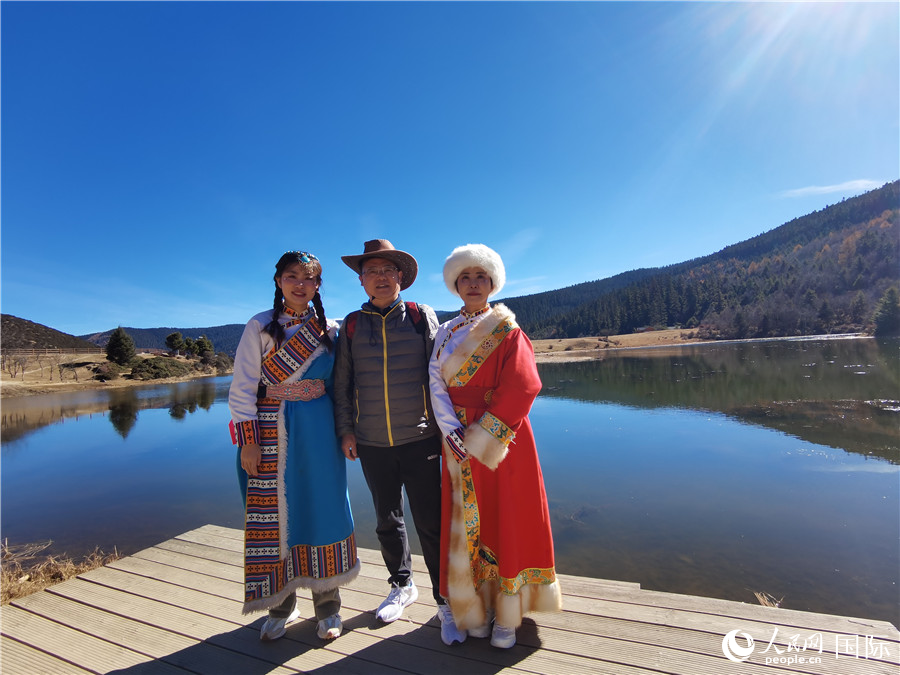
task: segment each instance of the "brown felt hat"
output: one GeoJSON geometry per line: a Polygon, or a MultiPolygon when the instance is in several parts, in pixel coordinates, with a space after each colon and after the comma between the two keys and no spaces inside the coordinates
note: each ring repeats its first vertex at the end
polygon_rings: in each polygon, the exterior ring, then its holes
{"type": "Polygon", "coordinates": [[[361,274],[362,263],[368,258],[383,258],[391,261],[402,271],[402,280],[399,289],[404,290],[412,285],[417,275],[418,267],[416,260],[412,255],[397,249],[387,239],[377,239],[364,242],[364,253],[357,255],[341,256],[342,261],[357,273],[361,274]]]}

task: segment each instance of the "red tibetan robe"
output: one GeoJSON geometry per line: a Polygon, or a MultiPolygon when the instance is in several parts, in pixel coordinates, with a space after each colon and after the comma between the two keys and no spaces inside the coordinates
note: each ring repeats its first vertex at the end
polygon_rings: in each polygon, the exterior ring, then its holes
{"type": "Polygon", "coordinates": [[[494,610],[501,626],[518,627],[524,614],[533,611],[559,611],[562,602],[555,572],[552,536],[546,494],[528,413],[541,386],[530,341],[515,322],[514,314],[501,304],[473,317],[462,314],[439,327],[430,367],[432,400],[436,418],[445,436],[442,488],[441,594],[447,598],[459,629],[473,628],[485,624],[488,610],[494,610]]]}

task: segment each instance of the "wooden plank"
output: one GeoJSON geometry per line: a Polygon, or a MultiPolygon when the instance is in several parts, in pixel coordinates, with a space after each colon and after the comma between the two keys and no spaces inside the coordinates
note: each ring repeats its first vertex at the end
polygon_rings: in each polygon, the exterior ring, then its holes
{"type": "MultiPolygon", "coordinates": [[[[104,611],[122,614],[194,639],[202,640],[216,634],[234,630],[236,623],[218,617],[165,603],[155,599],[132,594],[119,589],[77,579],[46,589],[48,594],[59,595],[104,611]]],[[[29,600],[31,596],[22,600],[29,600]]]]}
{"type": "Polygon", "coordinates": [[[153,547],[133,554],[133,558],[148,560],[198,574],[243,583],[243,568],[190,555],[157,547],[153,547]]]}
{"type": "Polygon", "coordinates": [[[241,598],[244,592],[243,582],[239,580],[229,580],[167,565],[150,560],[132,556],[109,563],[107,567],[152,579],[163,580],[168,583],[188,588],[195,588],[209,594],[231,599],[241,598]]]}
{"type": "MultiPolygon", "coordinates": [[[[355,658],[353,663],[346,662],[345,655],[318,650],[325,644],[314,635],[314,624],[299,632],[297,623],[290,625],[286,637],[274,643],[260,643],[259,628],[263,617],[241,617],[243,621],[252,622],[251,627],[223,620],[188,609],[165,604],[152,599],[134,595],[118,589],[77,580],[77,583],[68,583],[52,588],[50,592],[61,591],[63,596],[85,603],[104,611],[117,612],[128,611],[145,622],[199,640],[279,665],[299,670],[328,667],[341,663],[341,671],[363,673],[392,671],[378,669],[355,658]],[[311,648],[315,653],[309,655],[311,648]]],[[[301,600],[301,611],[312,613],[312,604],[301,600]]]]}
{"type": "Polygon", "coordinates": [[[41,675],[79,675],[92,673],[67,661],[3,636],[0,640],[0,672],[7,673],[41,673],[41,675]]]}
{"type": "Polygon", "coordinates": [[[240,551],[232,551],[217,547],[213,547],[183,540],[177,539],[172,539],[161,543],[154,547],[182,553],[207,560],[215,561],[243,568],[243,553],[240,551]]]}
{"type": "MultiPolygon", "coordinates": [[[[51,593],[40,593],[28,606],[28,611],[98,638],[193,672],[214,674],[221,673],[244,673],[259,670],[259,660],[161,628],[87,605],[51,593]]],[[[267,667],[267,672],[283,675],[297,673],[298,669],[267,667]]]]}
{"type": "MultiPolygon", "coordinates": [[[[84,669],[100,673],[115,669],[129,668],[150,662],[151,658],[128,648],[107,642],[13,606],[2,607],[3,634],[19,642],[40,649],[45,649],[51,645],[56,653],[65,655],[65,659],[84,669]]],[[[161,664],[158,672],[164,675],[183,675],[185,670],[166,664],[161,664]]]]}

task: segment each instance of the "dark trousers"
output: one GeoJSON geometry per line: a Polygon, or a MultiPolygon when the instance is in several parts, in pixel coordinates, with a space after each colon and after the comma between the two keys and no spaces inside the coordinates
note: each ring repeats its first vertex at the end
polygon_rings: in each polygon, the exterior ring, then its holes
{"type": "Polygon", "coordinates": [[[444,604],[439,594],[440,582],[441,472],[441,440],[438,435],[424,440],[391,447],[358,446],[357,450],[364,476],[372,495],[376,517],[376,530],[385,564],[390,575],[389,582],[401,586],[409,585],[412,577],[411,558],[404,516],[404,504],[402,488],[406,489],[411,513],[432,584],[434,600],[439,604],[444,604]]]}

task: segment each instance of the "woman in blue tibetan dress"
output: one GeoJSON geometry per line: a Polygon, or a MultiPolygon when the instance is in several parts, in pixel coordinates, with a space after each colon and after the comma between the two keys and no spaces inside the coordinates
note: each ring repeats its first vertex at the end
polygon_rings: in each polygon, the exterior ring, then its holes
{"type": "Polygon", "coordinates": [[[229,393],[233,439],[239,446],[238,473],[245,504],[245,582],[244,613],[268,609],[269,616],[261,629],[261,641],[275,640],[285,634],[286,625],[300,617],[295,590],[307,587],[311,592],[320,639],[335,639],[342,631],[339,587],[352,581],[360,571],[347,487],[346,463],[334,430],[332,394],[336,324],[326,319],[318,290],[321,283],[321,264],[311,253],[295,251],[284,254],[276,265],[274,307],[249,319],[236,352],[233,381],[229,393]]]}

